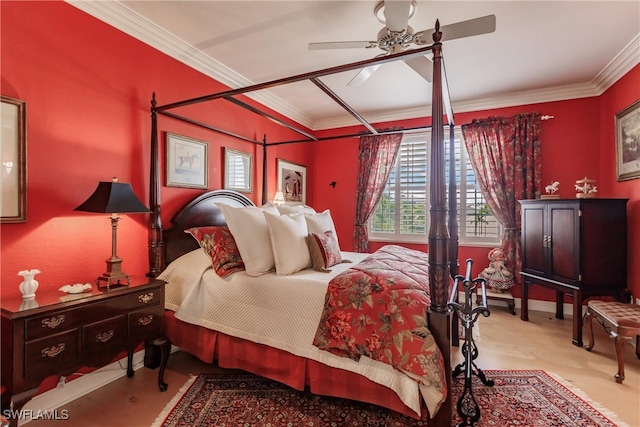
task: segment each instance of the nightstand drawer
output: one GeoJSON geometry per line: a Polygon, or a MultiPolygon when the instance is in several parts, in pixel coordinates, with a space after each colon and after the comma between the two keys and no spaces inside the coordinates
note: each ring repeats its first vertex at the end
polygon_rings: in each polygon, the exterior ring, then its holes
{"type": "Polygon", "coordinates": [[[133,346],[145,339],[156,338],[161,334],[162,317],[164,313],[164,308],[159,304],[155,304],[155,305],[134,311],[128,314],[129,335],[129,345],[133,346]]]}
{"type": "Polygon", "coordinates": [[[74,329],[68,331],[44,338],[31,341],[25,343],[25,377],[32,379],[41,379],[45,376],[61,372],[68,368],[78,364],[80,360],[78,348],[79,336],[79,329],[74,329]]]}
{"type": "Polygon", "coordinates": [[[25,330],[25,340],[29,340],[49,335],[72,328],[80,323],[81,323],[80,314],[78,311],[68,310],[56,313],[52,313],[42,316],[26,319],[25,330]]]}
{"type": "Polygon", "coordinates": [[[98,359],[110,359],[123,349],[126,342],[126,319],[124,315],[119,316],[103,320],[83,326],[83,355],[86,361],[93,356],[97,356],[98,359]]]}
{"type": "Polygon", "coordinates": [[[164,301],[164,287],[158,287],[137,292],[127,296],[122,299],[120,307],[124,309],[135,309],[139,307],[143,307],[153,305],[159,303],[160,301],[164,301]]]}

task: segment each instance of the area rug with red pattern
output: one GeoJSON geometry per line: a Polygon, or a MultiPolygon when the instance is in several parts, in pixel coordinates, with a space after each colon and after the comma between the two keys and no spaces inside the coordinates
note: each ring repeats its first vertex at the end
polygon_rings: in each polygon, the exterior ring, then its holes
{"type": "MultiPolygon", "coordinates": [[[[321,396],[295,390],[283,384],[246,373],[204,374],[191,377],[155,421],[154,427],[199,426],[257,426],[428,426],[427,420],[416,420],[377,406],[344,399],[321,396]]],[[[484,370],[485,375],[495,383],[493,387],[484,386],[478,379],[474,377],[473,394],[481,409],[481,416],[476,426],[626,426],[611,413],[592,402],[578,390],[570,388],[561,378],[539,370],[484,370]]],[[[464,388],[464,378],[453,378],[454,423],[459,423],[460,419],[455,410],[455,404],[464,388]]]]}

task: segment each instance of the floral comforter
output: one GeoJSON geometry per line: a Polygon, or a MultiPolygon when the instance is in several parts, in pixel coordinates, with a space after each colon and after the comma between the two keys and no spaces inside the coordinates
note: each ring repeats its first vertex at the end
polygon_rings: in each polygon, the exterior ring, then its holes
{"type": "Polygon", "coordinates": [[[425,389],[431,395],[441,396],[440,404],[429,408],[432,417],[447,393],[442,355],[428,329],[426,316],[430,301],[428,281],[428,258],[426,253],[393,245],[386,245],[359,263],[332,279],[328,286],[323,313],[314,340],[314,346],[332,353],[357,360],[363,356],[392,365],[419,383],[426,403],[425,389]]]}

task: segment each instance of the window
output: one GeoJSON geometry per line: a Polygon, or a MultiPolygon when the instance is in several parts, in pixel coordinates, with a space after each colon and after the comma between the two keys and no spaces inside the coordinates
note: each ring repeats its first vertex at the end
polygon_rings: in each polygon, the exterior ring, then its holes
{"type": "MultiPolygon", "coordinates": [[[[412,242],[426,243],[429,217],[428,169],[431,132],[404,134],[395,166],[391,173],[386,187],[370,221],[370,239],[381,241],[412,242]]],[[[459,244],[476,245],[499,245],[501,233],[500,225],[490,212],[478,185],[465,150],[460,129],[456,127],[454,139],[456,164],[459,240],[459,244]]],[[[446,175],[448,177],[449,144],[445,143],[446,175]]],[[[444,136],[450,135],[447,128],[444,136]]]]}
{"type": "Polygon", "coordinates": [[[243,192],[251,192],[252,190],[253,155],[227,148],[225,148],[224,188],[227,189],[243,192]]]}

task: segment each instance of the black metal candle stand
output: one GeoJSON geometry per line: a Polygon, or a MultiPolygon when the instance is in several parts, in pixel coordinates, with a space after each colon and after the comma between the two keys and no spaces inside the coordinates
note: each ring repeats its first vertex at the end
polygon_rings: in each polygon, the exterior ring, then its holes
{"type": "Polygon", "coordinates": [[[448,306],[458,318],[464,329],[464,341],[461,349],[464,356],[464,361],[457,365],[451,374],[455,378],[463,372],[465,376],[464,389],[458,400],[456,408],[462,421],[457,427],[468,426],[474,426],[480,417],[480,408],[473,394],[472,382],[472,375],[477,376],[484,385],[490,387],[494,386],[494,381],[486,378],[482,370],[478,368],[474,361],[478,356],[478,349],[473,337],[473,327],[481,314],[485,317],[489,316],[490,312],[487,306],[486,287],[485,280],[481,278],[471,279],[471,273],[473,261],[467,258],[467,267],[466,276],[457,275],[454,279],[454,284],[449,301],[448,306]],[[479,290],[482,303],[473,308],[473,295],[478,293],[479,290]],[[464,304],[459,304],[459,289],[461,283],[464,294],[464,304]]]}

